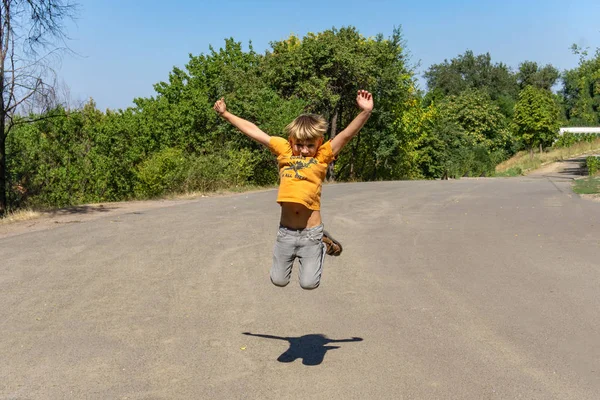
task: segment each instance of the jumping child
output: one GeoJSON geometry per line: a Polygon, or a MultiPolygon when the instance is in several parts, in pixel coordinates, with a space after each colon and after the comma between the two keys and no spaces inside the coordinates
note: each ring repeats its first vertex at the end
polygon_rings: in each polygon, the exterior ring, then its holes
{"type": "Polygon", "coordinates": [[[319,287],[325,254],[337,256],[342,252],[342,245],[324,230],[320,210],[320,201],[322,185],[328,166],[342,149],[360,130],[370,117],[374,105],[371,93],[359,89],[356,100],[361,111],[348,126],[331,140],[323,143],[328,126],[324,118],[314,114],[302,114],[284,128],[289,140],[275,136],[271,137],[252,123],[228,112],[223,97],[215,103],[214,110],[222,117],[250,138],[266,146],[277,156],[280,178],[280,182],[277,200],[281,207],[280,225],[273,253],[273,262],[270,274],[271,282],[277,286],[284,287],[289,283],[294,259],[299,258],[299,284],[304,289],[314,289],[319,287]]]}

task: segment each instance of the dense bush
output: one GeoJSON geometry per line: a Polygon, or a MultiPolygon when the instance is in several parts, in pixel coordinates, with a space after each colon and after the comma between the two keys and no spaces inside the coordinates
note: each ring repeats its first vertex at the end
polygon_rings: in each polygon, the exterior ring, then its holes
{"type": "MultiPolygon", "coordinates": [[[[182,188],[187,191],[198,191],[205,192],[223,189],[243,186],[253,182],[253,175],[256,169],[258,157],[251,151],[246,149],[237,151],[232,150],[221,153],[202,156],[193,156],[190,161],[185,184],[182,188]]],[[[271,166],[276,172],[276,167],[273,163],[271,166]]],[[[274,180],[268,183],[276,183],[274,180]]]]}
{"type": "Polygon", "coordinates": [[[586,158],[586,164],[588,172],[590,176],[596,175],[600,169],[600,157],[596,156],[591,156],[586,158]]]}
{"type": "Polygon", "coordinates": [[[175,192],[180,191],[184,182],[186,177],[186,173],[189,169],[189,161],[180,149],[167,148],[149,157],[139,166],[136,175],[137,180],[134,191],[137,197],[149,198],[159,196],[164,193],[175,192]]]}
{"type": "Polygon", "coordinates": [[[576,133],[567,132],[562,135],[558,137],[558,138],[554,144],[554,147],[569,147],[577,143],[586,142],[588,143],[600,138],[600,134],[576,133]]]}

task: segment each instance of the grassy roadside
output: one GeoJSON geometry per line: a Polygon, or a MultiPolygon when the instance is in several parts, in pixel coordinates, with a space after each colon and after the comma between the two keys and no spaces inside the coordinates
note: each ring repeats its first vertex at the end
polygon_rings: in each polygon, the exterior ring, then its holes
{"type": "Polygon", "coordinates": [[[23,210],[18,210],[13,212],[9,212],[5,217],[0,218],[0,225],[7,224],[20,221],[25,221],[34,219],[39,218],[42,214],[41,212],[29,209],[25,209],[23,210]]]}
{"type": "Polygon", "coordinates": [[[573,192],[580,194],[600,194],[600,176],[592,176],[584,178],[575,180],[573,187],[573,192]]]}
{"type": "Polygon", "coordinates": [[[600,152],[600,138],[590,142],[583,142],[575,144],[571,147],[554,149],[540,154],[539,151],[534,154],[533,158],[530,158],[529,152],[523,151],[518,153],[510,159],[503,162],[496,167],[496,172],[495,176],[517,176],[522,175],[529,171],[534,170],[548,164],[558,161],[590,153],[600,152]]]}
{"type": "Polygon", "coordinates": [[[203,197],[215,197],[243,193],[249,193],[277,188],[277,185],[264,186],[250,185],[244,185],[216,191],[212,192],[200,192],[174,193],[166,194],[157,198],[147,199],[137,199],[129,201],[122,201],[113,203],[109,202],[102,202],[95,204],[79,204],[61,208],[32,208],[16,210],[8,213],[6,216],[0,218],[0,225],[4,225],[22,221],[33,220],[49,214],[53,214],[60,210],[68,210],[80,207],[94,207],[100,204],[108,207],[112,204],[139,202],[191,200],[203,197]]]}

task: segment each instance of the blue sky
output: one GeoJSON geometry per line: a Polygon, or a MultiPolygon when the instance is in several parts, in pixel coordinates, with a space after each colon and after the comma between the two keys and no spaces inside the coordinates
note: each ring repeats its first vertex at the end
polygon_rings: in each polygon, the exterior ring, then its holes
{"type": "Polygon", "coordinates": [[[551,63],[560,70],[574,68],[579,58],[571,54],[569,47],[574,43],[593,49],[600,46],[600,0],[521,0],[404,1],[400,0],[292,1],[281,0],[233,1],[150,0],[144,1],[122,0],[75,0],[81,5],[76,23],[68,23],[69,47],[79,55],[65,55],[57,69],[60,79],[69,89],[72,103],[93,98],[100,109],[116,109],[131,106],[133,98],[154,96],[153,84],[166,80],[174,66],[184,67],[190,54],[197,55],[208,52],[209,46],[222,47],[225,38],[232,37],[246,46],[251,39],[255,51],[262,52],[269,48],[269,42],[283,39],[293,33],[302,37],[308,32],[319,32],[333,27],[354,26],[365,36],[373,36],[379,33],[389,37],[395,26],[401,26],[412,62],[421,66],[417,69],[419,77],[430,65],[454,58],[469,48],[477,54],[490,52],[493,62],[502,62],[516,69],[521,61],[529,60],[544,64],[551,63]]]}

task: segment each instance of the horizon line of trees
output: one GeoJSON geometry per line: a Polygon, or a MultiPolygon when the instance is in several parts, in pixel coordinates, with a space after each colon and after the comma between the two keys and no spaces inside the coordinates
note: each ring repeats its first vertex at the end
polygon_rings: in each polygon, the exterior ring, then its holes
{"type": "Polygon", "coordinates": [[[231,38],[218,51],[211,46],[207,54],[191,55],[184,68],[174,67],[167,79],[154,85],[155,96],[134,99],[134,105],[126,109],[99,111],[92,100],[76,110],[58,106],[38,114],[14,115],[15,126],[6,138],[6,209],[27,206],[63,206],[82,203],[155,197],[171,192],[216,190],[234,186],[275,184],[278,178],[275,160],[268,151],[218,119],[211,107],[215,100],[223,96],[234,113],[253,122],[272,135],[283,135],[283,127],[301,113],[312,112],[323,115],[329,122],[328,138],[332,138],[351,121],[357,112],[354,102],[356,90],[366,88],[373,94],[376,106],[371,120],[338,157],[329,174],[329,179],[348,181],[438,178],[493,175],[495,166],[520,151],[548,148],[555,141],[559,126],[600,126],[600,49],[591,55],[576,46],[572,50],[581,57],[577,67],[560,73],[555,67],[524,60],[516,72],[503,63],[493,62],[490,53],[477,55],[470,51],[429,67],[424,75],[428,91],[418,91],[415,73],[408,61],[406,44],[398,27],[386,38],[381,34],[368,39],[352,26],[271,42],[271,48],[260,54],[231,38]]]}

